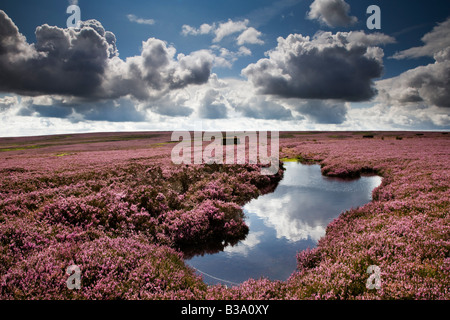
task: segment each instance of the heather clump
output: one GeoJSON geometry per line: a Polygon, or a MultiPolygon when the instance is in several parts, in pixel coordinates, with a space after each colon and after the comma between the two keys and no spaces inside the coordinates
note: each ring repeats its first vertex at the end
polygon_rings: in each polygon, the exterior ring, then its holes
{"type": "Polygon", "coordinates": [[[248,232],[248,227],[243,220],[243,214],[242,210],[237,204],[224,202],[220,200],[205,200],[193,209],[188,211],[179,210],[166,213],[162,225],[163,232],[171,239],[176,247],[180,248],[190,256],[193,254],[200,254],[204,252],[212,253],[224,249],[224,247],[230,244],[236,244],[239,240],[243,240],[248,232]]]}
{"type": "Polygon", "coordinates": [[[2,298],[7,299],[156,299],[171,299],[181,295],[186,298],[198,298],[205,286],[192,270],[184,265],[181,254],[170,248],[148,243],[145,239],[133,238],[115,238],[103,237],[96,240],[78,243],[74,242],[67,242],[53,245],[41,251],[37,251],[26,259],[19,262],[3,277],[0,286],[2,298]],[[82,272],[81,281],[82,290],[70,290],[66,284],[66,268],[71,265],[78,265],[82,272]]]}

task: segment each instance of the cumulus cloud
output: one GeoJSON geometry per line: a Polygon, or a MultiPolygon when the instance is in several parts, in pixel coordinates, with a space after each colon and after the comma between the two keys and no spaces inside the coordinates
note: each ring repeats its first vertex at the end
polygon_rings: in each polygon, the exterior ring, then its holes
{"type": "Polygon", "coordinates": [[[201,35],[208,34],[214,31],[215,27],[215,24],[211,25],[204,23],[206,24],[202,24],[199,28],[195,28],[191,26],[187,25],[183,25],[182,28],[182,35],[186,36],[189,35],[201,35]]]}
{"type": "Polygon", "coordinates": [[[248,56],[252,54],[251,50],[244,46],[240,46],[238,50],[236,51],[231,51],[226,48],[221,47],[217,45],[212,45],[211,48],[216,54],[215,55],[214,62],[214,66],[222,67],[231,68],[234,62],[240,57],[244,56],[248,56]]]}
{"type": "Polygon", "coordinates": [[[254,28],[248,26],[249,20],[247,19],[236,21],[230,19],[226,22],[220,23],[207,24],[203,24],[198,28],[193,27],[188,25],[183,25],[181,33],[185,36],[190,35],[198,36],[196,35],[214,34],[215,36],[212,41],[215,43],[221,42],[224,38],[234,34],[240,33],[235,40],[238,45],[251,44],[255,44],[260,45],[264,44],[264,41],[260,39],[262,33],[254,28]]]}
{"type": "Polygon", "coordinates": [[[247,26],[249,22],[250,21],[246,19],[241,21],[236,21],[236,22],[229,19],[228,21],[224,23],[220,23],[218,27],[214,30],[215,36],[215,37],[212,42],[220,42],[223,38],[227,36],[247,29],[247,26]]]}
{"type": "Polygon", "coordinates": [[[400,105],[388,105],[384,103],[378,103],[369,108],[355,108],[350,110],[347,116],[346,127],[352,130],[390,130],[394,129],[409,130],[437,130],[450,129],[450,116],[446,110],[435,106],[429,107],[422,104],[400,105]]]}
{"type": "Polygon", "coordinates": [[[271,120],[291,120],[295,119],[289,107],[284,105],[280,99],[272,99],[272,97],[265,95],[258,95],[255,91],[254,87],[248,81],[237,79],[226,79],[225,84],[217,88],[218,89],[228,102],[230,107],[235,111],[235,116],[250,118],[254,121],[254,119],[271,120]]]}
{"type": "Polygon", "coordinates": [[[145,109],[149,109],[158,114],[173,117],[186,117],[191,115],[194,111],[190,104],[191,96],[186,90],[173,90],[156,101],[153,101],[147,104],[144,103],[143,106],[145,109]]]}
{"type": "Polygon", "coordinates": [[[5,96],[0,98],[0,112],[3,112],[8,110],[12,107],[18,104],[18,98],[15,96],[5,96]]]}
{"type": "Polygon", "coordinates": [[[376,93],[372,80],[380,77],[383,69],[383,50],[376,45],[395,42],[393,38],[380,33],[375,33],[368,35],[361,31],[356,32],[339,32],[335,34],[328,32],[319,32],[312,38],[293,33],[286,38],[279,37],[277,47],[267,53],[268,58],[260,59],[256,64],[251,64],[241,71],[262,94],[276,95],[285,98],[320,99],[332,99],[346,101],[363,101],[372,98],[376,93]]]}
{"type": "Polygon", "coordinates": [[[438,62],[425,66],[421,66],[407,71],[396,77],[377,82],[377,87],[380,93],[378,99],[387,103],[404,105],[414,103],[420,103],[428,105],[432,105],[445,108],[450,108],[450,60],[438,62]]]}
{"type": "Polygon", "coordinates": [[[127,58],[125,62],[119,58],[114,34],[105,30],[99,21],[91,20],[82,22],[79,29],[65,29],[44,24],[36,28],[36,44],[29,44],[13,22],[4,11],[0,11],[0,81],[0,90],[29,96],[48,95],[58,95],[73,96],[90,100],[113,99],[130,96],[138,100],[148,100],[157,99],[172,90],[183,88],[189,85],[207,83],[215,57],[209,50],[200,50],[187,55],[177,54],[175,48],[158,39],[151,38],[143,42],[141,55],[127,58]]]}
{"type": "Polygon", "coordinates": [[[2,71],[0,75],[0,90],[28,95],[37,95],[43,93],[85,95],[92,95],[101,83],[103,74],[105,70],[108,57],[115,54],[114,37],[106,37],[104,30],[102,35],[97,32],[98,26],[93,23],[87,22],[78,30],[70,29],[62,29],[45,25],[36,28],[36,45],[29,45],[12,21],[4,12],[0,10],[0,66],[2,71]]]}
{"type": "Polygon", "coordinates": [[[356,17],[349,15],[350,9],[350,5],[343,0],[315,0],[310,6],[310,10],[307,17],[312,20],[317,20],[326,25],[330,27],[343,27],[351,25],[358,21],[356,17]]]}
{"type": "Polygon", "coordinates": [[[224,98],[217,89],[210,89],[204,92],[200,100],[199,114],[201,118],[208,119],[218,119],[227,118],[227,109],[226,102],[224,98]]]}
{"type": "Polygon", "coordinates": [[[444,22],[439,24],[422,38],[424,45],[420,47],[415,47],[398,53],[393,57],[398,59],[405,58],[414,58],[424,56],[434,56],[435,62],[425,66],[420,66],[405,72],[396,77],[379,81],[377,83],[379,94],[378,100],[391,105],[418,105],[435,106],[443,108],[450,108],[450,18],[444,22]]]}
{"type": "Polygon", "coordinates": [[[247,29],[237,38],[237,44],[240,45],[247,44],[245,43],[252,44],[256,44],[260,45],[264,44],[264,41],[260,39],[260,38],[262,34],[261,32],[252,27],[251,27],[247,29]]]}
{"type": "Polygon", "coordinates": [[[416,58],[425,56],[429,56],[434,57],[438,60],[440,55],[448,55],[450,46],[450,17],[447,20],[435,26],[433,30],[422,37],[423,46],[415,47],[405,50],[398,52],[392,57],[396,59],[412,58],[416,58]]]}

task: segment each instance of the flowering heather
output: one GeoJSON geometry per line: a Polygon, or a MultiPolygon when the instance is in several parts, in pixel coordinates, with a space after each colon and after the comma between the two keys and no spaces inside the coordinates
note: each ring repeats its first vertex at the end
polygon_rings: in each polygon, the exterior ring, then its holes
{"type": "Polygon", "coordinates": [[[77,242],[67,241],[36,252],[9,269],[8,273],[1,278],[2,298],[25,299],[171,299],[181,295],[187,298],[195,298],[198,290],[205,287],[201,282],[200,278],[184,265],[181,254],[165,246],[158,246],[136,238],[115,238],[103,237],[96,240],[83,242],[77,242]],[[66,267],[74,264],[78,265],[82,271],[81,284],[83,290],[71,290],[67,288],[65,271],[66,267]]]}
{"type": "Polygon", "coordinates": [[[173,165],[170,161],[171,148],[170,133],[123,133],[0,139],[0,299],[450,299],[450,201],[449,180],[450,137],[439,133],[373,133],[374,139],[367,139],[358,133],[280,133],[280,156],[320,164],[325,175],[349,178],[375,172],[383,177],[383,183],[373,191],[373,201],[365,206],[344,212],[328,226],[326,234],[316,247],[297,253],[298,269],[287,281],[272,281],[268,279],[251,279],[231,289],[220,285],[207,286],[183,260],[193,255],[217,251],[244,238],[248,232],[241,206],[261,194],[272,191],[284,172],[271,176],[261,175],[258,165],[173,165]],[[68,290],[66,268],[74,263],[81,268],[81,290],[68,290]],[[382,284],[379,290],[366,288],[367,268],[371,265],[379,265],[382,284]]]}
{"type": "Polygon", "coordinates": [[[309,137],[298,143],[297,139],[286,139],[281,148],[285,156],[301,156],[303,161],[320,161],[323,173],[332,176],[349,177],[371,172],[383,175],[383,182],[373,193],[374,201],[362,207],[344,212],[328,226],[326,236],[319,241],[317,248],[298,254],[298,270],[286,281],[287,293],[286,298],[331,299],[450,299],[450,193],[449,189],[450,173],[448,160],[450,156],[450,139],[439,133],[428,133],[419,137],[412,133],[405,133],[402,141],[385,133],[378,133],[375,139],[365,139],[355,134],[348,133],[341,139],[329,138],[324,134],[313,138],[309,137]],[[370,265],[380,266],[382,286],[380,290],[369,290],[364,286],[369,275],[365,272],[370,265]]]}

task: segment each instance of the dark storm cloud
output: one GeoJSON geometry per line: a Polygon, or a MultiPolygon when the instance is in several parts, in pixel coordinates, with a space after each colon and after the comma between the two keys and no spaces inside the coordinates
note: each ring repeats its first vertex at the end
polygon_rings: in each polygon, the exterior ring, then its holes
{"type": "MultiPolygon", "coordinates": [[[[36,45],[29,45],[12,21],[4,12],[0,10],[0,32],[1,36],[0,45],[0,66],[2,71],[0,75],[0,90],[27,95],[56,94],[86,96],[94,96],[102,82],[102,77],[107,66],[108,56],[114,53],[114,44],[107,41],[105,37],[106,33],[102,27],[88,21],[78,31],[43,25],[36,28],[36,45]]],[[[114,37],[108,36],[109,41],[113,41],[114,37]]]]}
{"type": "Polygon", "coordinates": [[[24,36],[19,33],[17,28],[12,21],[6,14],[4,11],[0,10],[0,56],[10,55],[15,54],[25,53],[27,56],[31,54],[31,49],[28,45],[24,36]]]}
{"type": "Polygon", "coordinates": [[[115,35],[104,29],[100,22],[93,20],[82,22],[79,29],[66,29],[44,25],[36,28],[36,44],[28,44],[25,38],[5,12],[0,10],[0,79],[0,91],[32,96],[45,95],[59,95],[80,97],[94,100],[119,98],[129,95],[139,100],[149,100],[160,97],[171,90],[185,87],[191,84],[201,84],[208,81],[214,58],[210,52],[205,50],[194,52],[189,55],[178,54],[175,59],[175,49],[160,40],[151,38],[143,42],[141,55],[129,58],[125,61],[118,58],[115,35]]]}
{"type": "Polygon", "coordinates": [[[320,32],[311,39],[298,34],[291,34],[286,39],[278,37],[278,46],[268,53],[268,57],[248,66],[242,72],[261,93],[275,95],[286,98],[321,99],[333,99],[345,101],[367,101],[377,93],[373,85],[373,79],[380,77],[383,69],[383,50],[375,45],[383,43],[392,43],[394,39],[385,35],[376,33],[367,35],[363,32],[339,32],[335,34],[327,32],[320,32]]]}

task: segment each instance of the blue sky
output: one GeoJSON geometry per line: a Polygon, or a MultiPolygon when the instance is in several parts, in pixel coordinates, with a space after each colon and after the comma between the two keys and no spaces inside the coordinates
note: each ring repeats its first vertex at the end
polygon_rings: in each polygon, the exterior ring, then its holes
{"type": "Polygon", "coordinates": [[[448,130],[450,126],[450,104],[446,101],[450,94],[450,2],[443,0],[414,1],[336,0],[278,0],[224,1],[192,0],[144,1],[108,1],[4,0],[1,4],[0,33],[4,39],[0,44],[0,103],[0,136],[48,134],[68,132],[162,130],[191,129],[200,122],[204,129],[265,130],[448,130]],[[71,4],[77,4],[81,11],[81,21],[87,21],[80,29],[68,30],[66,8],[71,4]],[[381,8],[381,30],[369,30],[366,25],[368,7],[374,4],[381,8]]]}

